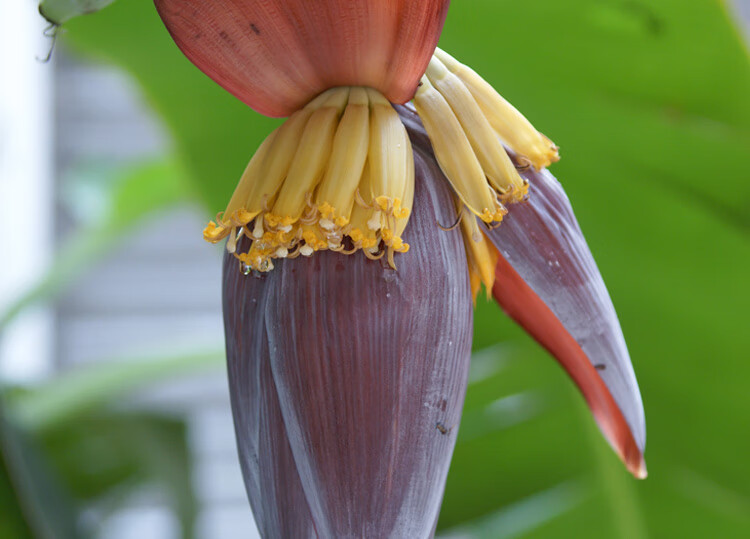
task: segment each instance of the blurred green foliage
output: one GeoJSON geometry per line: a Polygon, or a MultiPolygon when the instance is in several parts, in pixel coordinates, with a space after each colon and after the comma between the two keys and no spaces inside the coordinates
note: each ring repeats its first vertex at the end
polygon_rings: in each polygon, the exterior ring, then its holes
{"type": "Polygon", "coordinates": [[[79,227],[54,255],[54,263],[38,282],[22,293],[11,303],[0,310],[0,334],[22,311],[39,302],[51,300],[75,280],[84,268],[117,244],[117,240],[157,211],[187,200],[189,191],[178,163],[166,156],[163,161],[139,163],[115,170],[99,170],[92,174],[86,174],[79,171],[72,180],[62,184],[62,196],[68,199],[69,211],[80,219],[79,227]]]}
{"type": "MultiPolygon", "coordinates": [[[[562,148],[562,161],[551,168],[566,187],[618,310],[644,396],[649,432],[647,456],[650,478],[639,483],[629,478],[594,427],[583,402],[559,368],[493,305],[479,304],[476,320],[475,348],[505,343],[478,356],[440,520],[440,529],[481,537],[746,537],[750,535],[750,405],[747,325],[750,205],[750,67],[747,50],[720,0],[572,0],[566,1],[454,0],[440,45],[477,70],[562,148]]],[[[207,206],[207,217],[223,208],[250,155],[277,122],[255,114],[199,72],[177,50],[148,0],[121,0],[100,13],[69,22],[66,43],[88,56],[120,65],[140,81],[145,95],[173,133],[181,166],[207,206]]]]}
{"type": "Polygon", "coordinates": [[[185,423],[181,418],[124,409],[122,405],[130,395],[166,379],[171,379],[223,365],[224,356],[219,349],[183,355],[114,359],[66,373],[45,384],[32,388],[5,388],[0,395],[0,538],[8,539],[101,537],[102,526],[107,517],[125,504],[130,496],[145,486],[158,489],[171,506],[180,523],[182,538],[194,537],[194,525],[198,509],[192,482],[192,462],[185,423]]]}
{"type": "Polygon", "coordinates": [[[3,539],[23,539],[55,537],[66,539],[78,537],[78,525],[73,500],[69,492],[58,480],[51,466],[27,434],[6,418],[4,400],[0,398],[0,534],[3,539]]]}
{"type": "Polygon", "coordinates": [[[71,499],[76,501],[79,509],[90,514],[95,511],[98,518],[92,523],[90,518],[77,520],[81,536],[102,536],[98,528],[107,516],[124,505],[129,495],[145,485],[160,488],[162,494],[171,505],[180,523],[181,537],[188,539],[194,537],[194,523],[197,513],[197,502],[192,486],[192,463],[185,422],[180,419],[151,413],[117,412],[94,412],[49,425],[37,436],[38,442],[62,484],[67,486],[71,499]]]}
{"type": "MultiPolygon", "coordinates": [[[[479,71],[561,147],[562,160],[551,168],[565,186],[616,306],[641,387],[648,426],[647,460],[650,476],[645,482],[630,482],[600,440],[581,431],[593,432],[580,398],[569,395],[553,408],[558,420],[541,418],[478,442],[458,443],[440,525],[451,526],[509,503],[568,478],[592,473],[590,496],[575,509],[528,535],[535,537],[585,536],[596,537],[747,537],[750,533],[750,430],[746,427],[750,408],[750,377],[748,320],[750,249],[748,238],[750,219],[750,68],[747,51],[721,2],[664,0],[650,2],[573,0],[568,2],[453,2],[442,45],[479,71]]],[[[483,305],[477,314],[476,346],[507,338],[524,339],[520,331],[505,321],[494,306],[483,305]]],[[[528,388],[544,384],[566,387],[565,376],[550,366],[529,362],[528,388]]],[[[498,378],[494,387],[504,389],[508,380],[498,378]]],[[[478,396],[470,392],[467,411],[478,396]]]]}

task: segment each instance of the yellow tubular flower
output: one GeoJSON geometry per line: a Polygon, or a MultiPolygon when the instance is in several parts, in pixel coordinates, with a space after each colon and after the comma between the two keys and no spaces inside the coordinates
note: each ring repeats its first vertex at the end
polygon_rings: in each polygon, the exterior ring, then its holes
{"type": "MultiPolygon", "coordinates": [[[[410,246],[400,238],[406,228],[414,195],[414,168],[411,144],[402,122],[389,100],[376,88],[340,86],[321,92],[266,139],[249,163],[225,211],[204,229],[204,239],[214,243],[229,237],[226,248],[240,260],[244,271],[271,271],[274,259],[311,255],[318,250],[334,250],[348,255],[362,251],[372,259],[387,255],[388,264],[396,268],[394,253],[406,253],[410,246]],[[244,235],[254,240],[248,252],[236,252],[237,242],[244,235]]],[[[462,208],[458,215],[475,215],[490,227],[498,225],[507,211],[505,204],[522,201],[528,195],[528,185],[506,152],[503,142],[515,153],[517,162],[529,162],[539,169],[557,158],[556,148],[473,71],[437,48],[416,90],[413,101],[432,143],[438,163],[452,185],[462,208]]],[[[487,290],[491,290],[493,258],[482,245],[468,247],[468,267],[479,275],[487,290]]],[[[485,241],[474,222],[461,225],[468,245],[485,241]]]]}
{"type": "Polygon", "coordinates": [[[376,258],[386,254],[391,265],[395,268],[394,253],[407,251],[409,246],[400,238],[407,224],[414,193],[414,168],[411,144],[405,129],[391,103],[375,89],[361,87],[340,87],[326,91],[293,115],[266,139],[250,162],[225,212],[204,229],[204,239],[215,243],[229,236],[227,247],[242,263],[244,271],[271,271],[274,259],[309,255],[318,250],[333,250],[349,254],[364,250],[367,257],[376,258]],[[236,252],[237,239],[243,235],[255,240],[247,253],[236,252]]]}

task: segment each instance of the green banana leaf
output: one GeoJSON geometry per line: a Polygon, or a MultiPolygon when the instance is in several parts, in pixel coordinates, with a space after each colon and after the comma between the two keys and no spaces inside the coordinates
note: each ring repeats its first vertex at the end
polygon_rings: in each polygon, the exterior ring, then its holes
{"type": "Polygon", "coordinates": [[[194,528],[198,505],[192,486],[192,461],[190,456],[186,424],[180,419],[151,413],[100,411],[77,416],[74,420],[56,422],[37,434],[38,443],[62,482],[66,485],[79,510],[92,511],[99,517],[83,519],[82,532],[90,536],[101,536],[99,529],[103,520],[123,505],[131,494],[145,485],[159,488],[164,494],[180,523],[181,537],[188,539],[194,538],[194,528]]]}
{"type": "Polygon", "coordinates": [[[145,485],[157,486],[164,492],[181,524],[182,537],[188,539],[194,537],[194,525],[197,512],[197,501],[191,485],[192,462],[190,458],[185,423],[179,419],[152,414],[100,410],[52,423],[32,435],[18,424],[12,424],[3,416],[0,425],[0,539],[75,539],[98,536],[98,529],[106,518],[125,503],[128,496],[145,485]]]}
{"type": "Polygon", "coordinates": [[[39,386],[3,390],[0,396],[0,539],[53,538],[65,539],[95,536],[104,519],[127,501],[128,496],[144,485],[156,485],[166,494],[181,525],[182,536],[188,539],[194,536],[194,526],[198,507],[191,481],[192,468],[185,423],[179,418],[135,411],[122,411],[118,405],[131,394],[164,380],[221,367],[224,359],[223,351],[217,349],[170,356],[159,355],[114,359],[69,372],[39,386]],[[85,510],[88,516],[80,518],[85,510]]]}
{"type": "Polygon", "coordinates": [[[5,407],[0,394],[0,539],[18,539],[47,538],[74,539],[78,537],[77,513],[68,491],[57,476],[38,448],[24,431],[9,421],[5,414],[5,407]]]}

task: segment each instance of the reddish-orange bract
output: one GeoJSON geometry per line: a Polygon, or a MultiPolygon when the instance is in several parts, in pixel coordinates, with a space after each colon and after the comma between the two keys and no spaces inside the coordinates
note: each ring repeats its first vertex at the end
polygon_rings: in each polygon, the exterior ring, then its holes
{"type": "Polygon", "coordinates": [[[448,9],[449,0],[336,0],[322,1],[300,0],[274,1],[268,0],[154,0],[159,13],[177,45],[192,62],[220,85],[261,114],[273,117],[289,116],[324,90],[338,86],[368,86],[379,90],[393,103],[403,103],[411,99],[437,44],[448,9]]]}

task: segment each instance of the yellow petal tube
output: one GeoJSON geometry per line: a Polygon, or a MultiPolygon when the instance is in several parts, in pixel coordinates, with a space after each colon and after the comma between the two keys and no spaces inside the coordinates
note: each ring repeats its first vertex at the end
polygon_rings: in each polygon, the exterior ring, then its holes
{"type": "Polygon", "coordinates": [[[218,215],[215,223],[211,221],[204,231],[204,240],[215,243],[223,239],[237,228],[245,225],[255,217],[245,209],[245,203],[254,186],[254,180],[260,173],[278,131],[278,128],[268,136],[256,152],[246,168],[231,198],[226,210],[218,215]]]}
{"type": "Polygon", "coordinates": [[[459,121],[491,185],[500,192],[509,200],[520,201],[527,192],[527,187],[511,161],[498,137],[469,90],[457,76],[449,71],[437,57],[433,57],[428,67],[426,75],[435,88],[446,100],[459,121]]]}
{"type": "Polygon", "coordinates": [[[446,99],[431,83],[428,77],[424,75],[414,99],[414,104],[432,144],[438,163],[460,198],[469,209],[486,223],[490,223],[501,220],[506,211],[500,202],[497,194],[488,183],[483,169],[460,122],[446,99]]]}
{"type": "Polygon", "coordinates": [[[320,109],[315,111],[307,124],[298,149],[291,164],[287,177],[279,192],[277,199],[273,207],[273,218],[283,222],[288,225],[300,218],[305,210],[315,186],[320,180],[327,164],[339,120],[347,103],[348,92],[331,92],[320,109]]]}
{"type": "Polygon", "coordinates": [[[228,236],[227,249],[241,262],[244,272],[273,270],[274,259],[311,255],[318,250],[333,250],[347,254],[362,250],[367,257],[376,258],[387,255],[389,263],[395,268],[394,253],[407,251],[408,247],[400,237],[407,223],[414,194],[414,165],[411,145],[405,129],[392,105],[376,90],[360,87],[338,87],[325,92],[294,114],[264,142],[250,162],[225,212],[204,229],[204,239],[215,243],[228,236]],[[235,252],[238,240],[243,234],[253,240],[247,253],[235,252]]]}
{"type": "Polygon", "coordinates": [[[443,50],[437,49],[434,55],[443,65],[461,81],[470,92],[484,115],[497,134],[520,159],[525,159],[538,170],[547,166],[559,160],[558,148],[545,136],[536,130],[528,120],[496,91],[492,86],[468,66],[462,64],[443,50]]]}
{"type": "Polygon", "coordinates": [[[497,254],[488,242],[472,213],[477,216],[492,230],[507,211],[503,204],[524,201],[528,195],[529,184],[520,174],[518,169],[525,169],[532,165],[540,169],[559,159],[556,146],[538,131],[485,81],[472,70],[441,50],[437,48],[421,81],[414,98],[414,105],[432,145],[436,160],[453,187],[458,199],[458,217],[464,237],[471,284],[475,296],[483,283],[487,291],[492,291],[497,254]],[[514,154],[511,161],[509,150],[514,154]]]}
{"type": "Polygon", "coordinates": [[[348,234],[355,249],[362,249],[367,257],[376,256],[379,250],[378,244],[379,240],[378,233],[382,222],[378,212],[372,213],[373,203],[370,176],[369,161],[363,172],[358,191],[355,195],[355,204],[352,210],[348,234]]]}
{"type": "Polygon", "coordinates": [[[481,231],[476,219],[465,216],[461,220],[461,225],[467,257],[472,293],[475,300],[481,285],[484,285],[488,299],[491,298],[498,259],[497,251],[481,231]]]}
{"type": "Polygon", "coordinates": [[[340,231],[348,224],[355,197],[362,175],[368,153],[369,139],[369,111],[367,93],[364,88],[352,88],[346,109],[336,131],[329,163],[323,179],[318,186],[315,197],[315,204],[321,216],[319,225],[330,233],[334,240],[333,245],[339,246],[343,238],[339,233],[337,240],[332,231],[340,231]]]}
{"type": "Polygon", "coordinates": [[[371,123],[369,161],[370,187],[376,209],[379,213],[381,237],[387,246],[392,248],[389,252],[389,260],[393,266],[392,251],[406,252],[410,246],[402,241],[400,237],[407,223],[414,192],[414,166],[412,149],[408,136],[400,119],[388,101],[377,92],[370,90],[371,109],[370,118],[371,123]]]}

